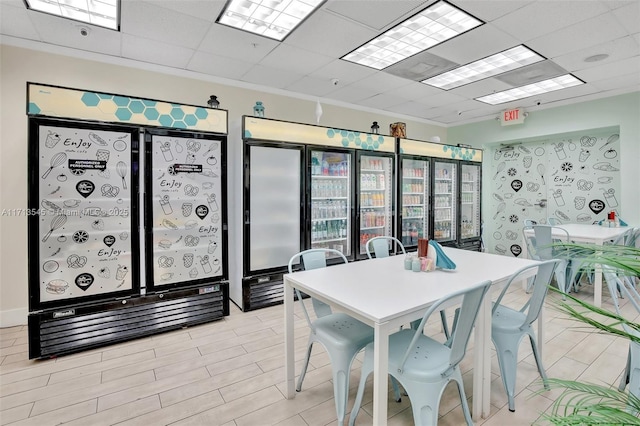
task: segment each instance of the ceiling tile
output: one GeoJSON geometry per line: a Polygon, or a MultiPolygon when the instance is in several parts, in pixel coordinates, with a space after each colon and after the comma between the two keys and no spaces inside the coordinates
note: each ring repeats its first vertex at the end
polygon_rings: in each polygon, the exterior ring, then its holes
{"type": "Polygon", "coordinates": [[[328,81],[334,78],[339,80],[339,86],[343,86],[365,78],[377,72],[376,70],[367,67],[343,60],[337,59],[327,65],[316,70],[310,74],[310,76],[328,81]]]}
{"type": "Polygon", "coordinates": [[[494,25],[524,42],[586,20],[609,11],[603,2],[595,1],[563,0],[555,1],[539,1],[533,2],[493,21],[494,25]]]}
{"type": "Polygon", "coordinates": [[[575,72],[574,75],[589,83],[591,82],[608,79],[613,76],[624,75],[628,74],[632,69],[640,73],[640,56],[636,56],[614,62],[609,63],[575,72]]]}
{"type": "Polygon", "coordinates": [[[385,92],[389,90],[408,85],[412,82],[411,81],[381,72],[377,72],[358,81],[352,84],[369,90],[371,95],[385,92]]]}
{"type": "Polygon", "coordinates": [[[336,90],[330,93],[331,98],[341,101],[353,103],[356,103],[361,100],[370,97],[372,94],[370,90],[366,88],[354,85],[347,85],[349,86],[340,87],[336,90]]]}
{"type": "Polygon", "coordinates": [[[195,49],[199,46],[203,38],[212,24],[208,21],[181,13],[150,3],[138,1],[121,1],[121,29],[122,33],[141,37],[166,43],[175,46],[180,46],[195,49]]]}
{"type": "Polygon", "coordinates": [[[122,53],[123,57],[137,60],[143,62],[153,63],[176,68],[182,69],[186,67],[195,51],[179,46],[175,46],[154,40],[144,39],[144,38],[123,34],[122,37],[122,53]]]}
{"type": "Polygon", "coordinates": [[[13,5],[3,4],[1,6],[0,21],[0,33],[6,35],[34,40],[39,40],[40,36],[29,17],[29,14],[34,14],[38,12],[28,12],[24,4],[20,7],[14,7],[13,5]]]}
{"type": "Polygon", "coordinates": [[[332,62],[334,59],[330,57],[314,53],[292,46],[284,44],[280,44],[263,58],[259,63],[272,68],[288,70],[303,75],[311,74],[315,70],[332,62]]]}
{"type": "Polygon", "coordinates": [[[332,1],[327,3],[325,9],[353,21],[377,30],[381,30],[386,29],[397,22],[405,19],[421,10],[433,1],[397,0],[380,0],[368,2],[365,8],[361,2],[350,0],[346,1],[332,1]]]}
{"type": "Polygon", "coordinates": [[[428,118],[428,110],[434,109],[422,104],[414,101],[410,101],[395,106],[393,110],[398,113],[406,115],[424,118],[428,118]]]}
{"type": "Polygon", "coordinates": [[[187,66],[187,69],[202,73],[236,80],[247,72],[253,65],[252,63],[242,61],[235,59],[218,56],[200,51],[196,51],[187,66]]]}
{"type": "Polygon", "coordinates": [[[226,0],[181,0],[177,1],[173,0],[145,0],[147,3],[187,15],[211,22],[214,22],[220,14],[224,7],[226,0]]]}
{"type": "Polygon", "coordinates": [[[388,93],[384,93],[380,94],[377,94],[368,98],[359,101],[359,104],[367,106],[372,108],[376,108],[385,110],[397,105],[404,103],[408,100],[407,99],[388,93]]]}
{"type": "Polygon", "coordinates": [[[462,65],[494,54],[520,44],[518,39],[508,34],[491,24],[485,24],[438,45],[433,48],[429,49],[429,52],[462,65]]]}
{"type": "Polygon", "coordinates": [[[101,27],[94,26],[44,13],[30,12],[33,25],[37,28],[42,40],[48,43],[86,51],[101,53],[109,55],[119,56],[121,52],[121,33],[101,27]],[[88,32],[87,36],[80,35],[80,28],[85,28],[88,32]]]}
{"type": "Polygon", "coordinates": [[[499,17],[521,8],[527,5],[529,1],[516,0],[502,1],[489,1],[467,0],[458,0],[455,2],[456,6],[471,14],[477,18],[487,22],[495,20],[499,17]]]}
{"type": "Polygon", "coordinates": [[[396,95],[403,97],[407,99],[416,99],[424,97],[428,97],[437,95],[443,92],[441,89],[435,88],[419,82],[411,82],[410,84],[400,87],[392,89],[396,95]]]}
{"type": "Polygon", "coordinates": [[[452,104],[464,101],[467,98],[448,92],[442,92],[438,94],[427,98],[422,98],[415,100],[418,102],[425,105],[433,107],[443,107],[449,104],[452,104]]]}
{"type": "Polygon", "coordinates": [[[571,72],[594,67],[613,62],[630,57],[640,55],[640,45],[633,36],[628,36],[619,39],[569,53],[568,54],[553,58],[554,62],[571,72]],[[602,61],[594,62],[585,62],[584,59],[599,54],[606,54],[610,56],[602,61]]]}
{"type": "Polygon", "coordinates": [[[617,76],[593,82],[593,86],[599,89],[604,90],[611,90],[623,88],[627,88],[630,92],[634,90],[640,90],[640,72],[633,72],[631,73],[617,76]]]}
{"type": "Polygon", "coordinates": [[[313,14],[299,27],[294,31],[285,39],[285,43],[303,49],[313,52],[338,58],[343,56],[366,42],[379,34],[379,32],[365,27],[320,9],[313,14]]]}
{"type": "Polygon", "coordinates": [[[640,32],[640,2],[635,1],[628,4],[628,5],[615,10],[613,14],[616,18],[630,34],[632,34],[640,32]]]}
{"type": "Polygon", "coordinates": [[[315,77],[306,76],[285,87],[287,90],[317,96],[323,96],[323,97],[336,90],[336,87],[328,80],[315,78],[315,77]]]}
{"type": "Polygon", "coordinates": [[[626,32],[616,21],[610,14],[604,14],[570,26],[527,42],[528,46],[547,58],[557,56],[596,45],[603,42],[617,39],[625,36],[626,32]]]}
{"type": "Polygon", "coordinates": [[[209,29],[202,42],[199,49],[205,52],[245,61],[256,63],[263,59],[269,52],[279,45],[278,41],[273,40],[230,27],[217,24],[213,24],[209,29]]]}
{"type": "Polygon", "coordinates": [[[293,72],[267,67],[263,65],[256,65],[242,76],[242,81],[246,81],[252,83],[275,88],[284,88],[292,84],[304,76],[293,72]]]}

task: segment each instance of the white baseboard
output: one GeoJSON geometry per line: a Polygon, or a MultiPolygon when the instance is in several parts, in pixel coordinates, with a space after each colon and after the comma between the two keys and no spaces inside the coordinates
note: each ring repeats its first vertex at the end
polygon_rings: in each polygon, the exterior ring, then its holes
{"type": "Polygon", "coordinates": [[[27,308],[22,308],[18,309],[0,311],[0,328],[19,326],[28,324],[28,312],[27,308]]]}

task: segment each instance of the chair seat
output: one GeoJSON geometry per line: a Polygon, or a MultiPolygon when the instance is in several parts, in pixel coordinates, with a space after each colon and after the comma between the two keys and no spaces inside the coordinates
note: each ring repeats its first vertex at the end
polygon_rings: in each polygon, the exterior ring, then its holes
{"type": "Polygon", "coordinates": [[[374,339],[374,332],[373,328],[343,313],[333,313],[320,318],[313,322],[316,334],[318,340],[329,343],[336,348],[362,348],[374,339]]]}
{"type": "MultiPolygon", "coordinates": [[[[406,377],[412,380],[423,382],[432,382],[441,381],[443,378],[442,372],[446,370],[449,365],[451,349],[445,346],[441,343],[423,335],[421,335],[415,348],[405,363],[402,373],[392,373],[395,375],[406,377]],[[428,365],[429,369],[424,367],[428,365]]],[[[403,330],[390,336],[389,341],[390,352],[389,353],[389,372],[396,372],[415,334],[415,330],[403,330]]]]}
{"type": "Polygon", "coordinates": [[[492,318],[492,329],[504,333],[521,333],[521,327],[525,321],[526,315],[522,312],[510,308],[500,304],[495,311],[492,318]]]}

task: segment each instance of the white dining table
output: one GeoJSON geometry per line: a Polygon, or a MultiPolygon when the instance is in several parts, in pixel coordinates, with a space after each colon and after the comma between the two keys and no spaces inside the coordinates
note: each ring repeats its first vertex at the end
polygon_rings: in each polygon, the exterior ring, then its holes
{"type": "MultiPolygon", "coordinates": [[[[506,283],[507,279],[519,269],[537,263],[532,260],[450,248],[444,248],[444,252],[456,263],[457,269],[450,271],[414,272],[404,269],[404,255],[354,262],[284,275],[285,345],[286,397],[290,399],[295,397],[294,313],[294,287],[328,304],[336,311],[344,312],[374,328],[374,372],[373,425],[386,425],[387,417],[388,365],[389,335],[397,331],[400,326],[422,317],[428,307],[436,301],[453,292],[469,288],[488,280],[492,281],[493,286],[506,283]]],[[[474,418],[488,417],[490,410],[491,354],[490,350],[491,310],[491,298],[488,293],[480,309],[475,328],[472,411],[474,418]]],[[[536,273],[533,267],[531,274],[536,273]]]]}
{"type": "MultiPolygon", "coordinates": [[[[620,235],[630,229],[629,227],[615,227],[611,228],[590,224],[582,224],[570,223],[568,224],[555,225],[554,228],[561,228],[567,231],[572,242],[593,244],[601,246],[605,243],[613,240],[620,235]]],[[[597,267],[594,274],[594,305],[598,307],[602,306],[602,271],[597,267]]],[[[566,238],[565,234],[559,231],[552,229],[552,236],[566,238]]],[[[526,241],[523,241],[523,253],[524,257],[528,257],[528,253],[526,241]]],[[[525,234],[530,235],[534,234],[533,228],[529,230],[525,230],[525,234]]]]}

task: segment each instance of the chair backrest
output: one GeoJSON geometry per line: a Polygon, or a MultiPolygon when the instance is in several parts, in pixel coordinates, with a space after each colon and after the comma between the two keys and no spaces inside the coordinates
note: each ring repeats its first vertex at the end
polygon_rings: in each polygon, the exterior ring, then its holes
{"type": "Polygon", "coordinates": [[[491,281],[485,281],[477,286],[450,294],[437,301],[428,309],[416,330],[413,338],[398,368],[402,370],[406,361],[412,354],[420,336],[424,333],[424,328],[428,319],[433,312],[439,312],[442,305],[453,299],[462,297],[462,302],[460,310],[449,340],[451,349],[449,363],[449,368],[452,369],[456,367],[464,357],[470,336],[480,307],[484,297],[491,285],[491,281]]]}
{"type": "Polygon", "coordinates": [[[562,262],[558,259],[553,259],[542,262],[538,264],[525,267],[515,272],[510,278],[495,302],[492,311],[493,314],[499,306],[510,285],[514,282],[518,282],[522,280],[521,276],[529,273],[531,269],[537,268],[530,296],[529,298],[520,309],[520,312],[526,312],[526,316],[524,321],[520,326],[521,329],[531,325],[538,317],[541,311],[550,284],[556,267],[562,262]]]}
{"type": "Polygon", "coordinates": [[[560,227],[556,227],[547,225],[536,225],[532,226],[534,231],[535,239],[534,249],[535,253],[534,259],[539,260],[549,260],[557,257],[559,250],[553,248],[551,244],[559,242],[566,243],[570,242],[570,237],[568,231],[560,227]]]}
{"type": "MultiPolygon", "coordinates": [[[[622,275],[616,273],[611,267],[603,266],[603,275],[605,279],[613,302],[618,315],[627,318],[629,316],[622,313],[620,298],[625,298],[634,308],[640,315],[640,295],[634,285],[634,277],[629,277],[622,275]]],[[[628,333],[631,329],[628,327],[624,327],[628,333]]]]}
{"type": "MultiPolygon", "coordinates": [[[[335,255],[342,259],[344,263],[347,263],[348,261],[344,254],[338,250],[330,249],[310,249],[298,253],[291,257],[288,263],[288,269],[289,273],[293,273],[293,265],[299,257],[304,270],[309,270],[327,267],[326,260],[328,255],[335,255]]],[[[328,315],[332,313],[330,306],[316,299],[312,298],[312,302],[315,314],[319,318],[328,315]]],[[[302,303],[303,311],[310,327],[312,327],[312,323],[309,316],[304,303],[302,303]]],[[[298,299],[302,301],[302,294],[296,287],[295,291],[298,299]]]]}
{"type": "Polygon", "coordinates": [[[547,219],[547,223],[552,226],[561,225],[562,223],[560,220],[554,217],[548,217],[547,219]]]}
{"type": "Polygon", "coordinates": [[[376,258],[388,257],[390,253],[394,249],[393,244],[397,245],[403,253],[406,253],[405,249],[402,243],[397,239],[393,237],[387,236],[378,236],[368,240],[366,246],[366,250],[367,256],[371,259],[372,257],[370,248],[372,247],[376,258]]]}
{"type": "Polygon", "coordinates": [[[636,247],[636,242],[640,233],[640,228],[638,229],[634,228],[630,228],[621,234],[613,240],[612,244],[617,245],[621,245],[629,247],[636,247]]]}
{"type": "Polygon", "coordinates": [[[523,223],[525,227],[530,227],[538,224],[537,221],[530,219],[525,219],[524,218],[523,223]]]}

